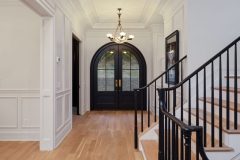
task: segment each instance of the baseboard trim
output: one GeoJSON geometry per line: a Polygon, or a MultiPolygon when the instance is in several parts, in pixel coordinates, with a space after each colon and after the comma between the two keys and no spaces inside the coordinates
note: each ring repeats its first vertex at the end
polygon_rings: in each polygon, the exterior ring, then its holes
{"type": "Polygon", "coordinates": [[[39,131],[18,131],[16,132],[17,131],[12,132],[14,131],[10,131],[4,132],[0,131],[0,141],[39,141],[40,139],[40,135],[39,131]]]}
{"type": "Polygon", "coordinates": [[[70,119],[65,125],[57,134],[55,140],[55,146],[54,144],[55,147],[53,148],[57,148],[62,142],[72,129],[72,122],[70,119]]]}

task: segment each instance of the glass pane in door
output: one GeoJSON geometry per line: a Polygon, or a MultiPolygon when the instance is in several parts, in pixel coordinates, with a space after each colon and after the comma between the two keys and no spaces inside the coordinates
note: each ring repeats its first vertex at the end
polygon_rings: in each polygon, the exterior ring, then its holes
{"type": "Polygon", "coordinates": [[[97,74],[98,80],[97,84],[98,86],[98,91],[113,91],[115,90],[114,83],[115,67],[115,63],[114,59],[115,55],[115,51],[109,50],[110,51],[106,51],[101,58],[98,64],[98,70],[97,74]]]}
{"type": "Polygon", "coordinates": [[[131,90],[133,91],[135,89],[139,88],[139,70],[131,70],[131,90]]]}
{"type": "Polygon", "coordinates": [[[125,50],[126,51],[122,51],[122,69],[123,67],[122,74],[122,90],[125,91],[133,91],[133,89],[138,88],[139,88],[139,64],[137,59],[134,55],[134,54],[129,51],[125,50]]]}
{"type": "Polygon", "coordinates": [[[97,72],[98,76],[98,82],[97,80],[98,86],[98,91],[105,91],[105,70],[98,70],[98,74],[97,72]]]}
{"type": "Polygon", "coordinates": [[[130,91],[131,89],[131,83],[130,85],[131,81],[131,74],[130,76],[131,70],[123,70],[122,73],[122,91],[130,91]]]}
{"type": "Polygon", "coordinates": [[[139,64],[137,59],[133,54],[131,57],[131,69],[139,69],[139,64]]]}
{"type": "Polygon", "coordinates": [[[106,70],[106,91],[114,91],[115,90],[114,87],[115,89],[114,84],[114,70],[106,70]]]}
{"type": "Polygon", "coordinates": [[[127,51],[122,51],[122,69],[130,69],[131,65],[131,53],[127,51]]]}

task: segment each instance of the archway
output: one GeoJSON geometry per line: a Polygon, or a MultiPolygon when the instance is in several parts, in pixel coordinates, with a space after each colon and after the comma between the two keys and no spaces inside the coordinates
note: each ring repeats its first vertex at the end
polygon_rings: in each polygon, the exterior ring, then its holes
{"type": "MultiPolygon", "coordinates": [[[[100,48],[95,54],[92,60],[91,65],[91,110],[130,110],[134,109],[134,94],[133,90],[146,85],[146,63],[144,58],[141,52],[134,46],[128,43],[120,44],[112,43],[108,43],[100,48]]],[[[144,99],[141,103],[145,103],[144,99]]]]}

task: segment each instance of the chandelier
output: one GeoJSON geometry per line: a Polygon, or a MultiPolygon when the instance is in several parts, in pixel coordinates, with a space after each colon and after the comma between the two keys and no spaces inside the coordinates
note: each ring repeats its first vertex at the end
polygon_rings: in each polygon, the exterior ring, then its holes
{"type": "Polygon", "coordinates": [[[110,40],[111,41],[116,43],[121,44],[128,41],[133,39],[134,37],[134,35],[131,35],[127,36],[127,35],[123,30],[123,28],[121,24],[121,14],[122,16],[121,11],[123,9],[119,8],[117,9],[118,11],[118,25],[114,34],[114,35],[110,33],[107,34],[107,36],[110,40]]]}

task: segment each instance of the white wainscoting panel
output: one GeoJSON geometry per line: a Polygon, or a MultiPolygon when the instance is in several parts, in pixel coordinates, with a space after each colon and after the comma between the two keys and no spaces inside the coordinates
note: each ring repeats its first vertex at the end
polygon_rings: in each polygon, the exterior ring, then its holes
{"type": "Polygon", "coordinates": [[[18,98],[16,97],[0,97],[0,128],[17,128],[18,126],[18,98]]]}
{"type": "Polygon", "coordinates": [[[24,128],[39,128],[40,120],[40,101],[39,97],[22,97],[21,100],[21,127],[24,128]]]}
{"type": "Polygon", "coordinates": [[[70,102],[71,94],[66,94],[65,97],[65,113],[64,111],[65,114],[64,119],[65,123],[70,120],[70,116],[71,112],[70,111],[70,107],[68,106],[71,106],[70,102]]]}
{"type": "Polygon", "coordinates": [[[39,90],[16,89],[14,90],[0,90],[0,140],[15,141],[21,140],[28,141],[28,140],[35,141],[39,140],[39,135],[40,113],[40,101],[39,90]]]}
{"type": "Polygon", "coordinates": [[[63,115],[64,115],[63,111],[64,97],[62,96],[58,97],[57,96],[56,103],[56,125],[55,127],[57,128],[55,128],[58,133],[60,131],[64,124],[63,121],[63,115]]]}

